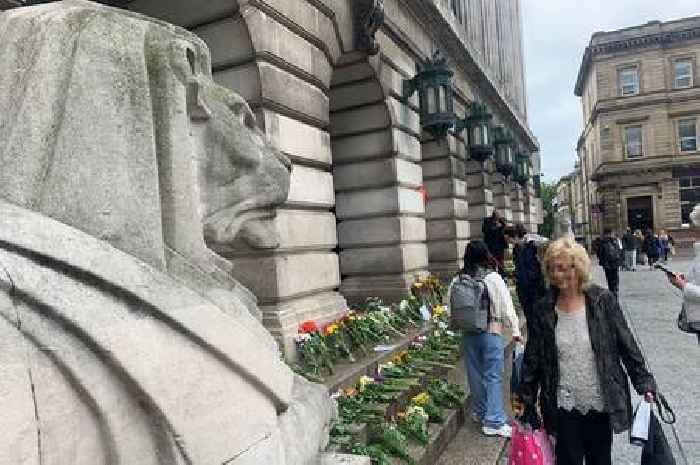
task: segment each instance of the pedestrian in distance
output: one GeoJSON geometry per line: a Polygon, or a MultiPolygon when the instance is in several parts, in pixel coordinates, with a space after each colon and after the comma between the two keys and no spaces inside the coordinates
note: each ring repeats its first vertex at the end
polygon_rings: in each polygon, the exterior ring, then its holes
{"type": "Polygon", "coordinates": [[[525,226],[519,223],[514,226],[510,226],[505,229],[505,236],[508,243],[513,244],[513,253],[515,268],[516,290],[528,327],[530,323],[535,303],[544,296],[546,289],[545,280],[538,252],[538,244],[543,245],[538,235],[528,235],[525,226]]]}
{"type": "Polygon", "coordinates": [[[642,249],[644,238],[642,234],[641,230],[637,229],[634,233],[635,245],[637,264],[642,266],[646,264],[646,256],[642,249]]]}
{"type": "Polygon", "coordinates": [[[482,230],[484,241],[488,247],[491,255],[495,258],[498,263],[498,272],[503,275],[504,270],[503,266],[504,262],[505,249],[508,247],[505,239],[504,232],[506,225],[505,219],[501,217],[497,210],[494,210],[491,216],[485,218],[482,226],[482,230]]]}
{"type": "MultiPolygon", "coordinates": [[[[521,341],[519,320],[514,308],[510,292],[507,285],[499,273],[493,270],[494,260],[485,242],[480,240],[474,240],[467,245],[464,257],[464,268],[453,280],[448,291],[451,314],[465,313],[470,309],[478,311],[485,308],[486,317],[483,325],[473,325],[467,330],[463,330],[464,356],[470,390],[473,399],[471,417],[476,422],[482,425],[482,433],[489,436],[511,437],[511,427],[508,423],[504,407],[503,391],[504,363],[505,365],[503,330],[505,325],[511,326],[514,341],[521,341]],[[480,286],[481,291],[473,292],[475,283],[480,286]]],[[[466,315],[464,320],[469,320],[472,316],[466,315]]]]}
{"type": "Polygon", "coordinates": [[[608,288],[615,296],[618,296],[619,288],[619,269],[621,265],[622,249],[618,239],[613,235],[611,229],[605,228],[603,237],[600,242],[598,255],[599,263],[604,270],[608,288]]]}
{"type": "Polygon", "coordinates": [[[584,248],[569,239],[562,238],[549,245],[544,260],[546,272],[551,286],[546,296],[538,302],[534,314],[535,319],[525,349],[522,379],[519,392],[525,406],[523,418],[527,423],[539,406],[545,431],[556,438],[555,451],[557,465],[583,465],[585,456],[585,465],[611,465],[612,434],[629,430],[633,417],[626,371],[636,391],[649,402],[655,401],[656,382],[646,368],[644,359],[627,324],[617,299],[612,293],[590,282],[591,262],[584,248]]]}
{"type": "Polygon", "coordinates": [[[644,239],[643,244],[643,250],[647,257],[647,260],[650,268],[648,269],[652,270],[654,263],[659,260],[660,244],[658,238],[651,229],[647,229],[644,239]]]}
{"type": "Polygon", "coordinates": [[[623,236],[622,241],[625,257],[625,265],[624,267],[626,271],[636,271],[636,263],[637,241],[635,237],[632,232],[631,228],[627,228],[623,236]]]}

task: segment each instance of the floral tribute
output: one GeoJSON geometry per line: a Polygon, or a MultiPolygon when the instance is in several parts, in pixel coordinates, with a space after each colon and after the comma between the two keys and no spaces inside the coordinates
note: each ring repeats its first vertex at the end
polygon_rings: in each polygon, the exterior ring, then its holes
{"type": "Polygon", "coordinates": [[[339,420],[331,432],[331,444],[339,451],[370,456],[373,465],[389,465],[394,457],[409,465],[414,463],[409,451],[410,443],[424,448],[430,440],[429,423],[443,423],[447,417],[447,410],[459,408],[465,400],[465,394],[461,386],[449,383],[444,378],[445,370],[453,368],[459,357],[458,336],[439,323],[445,323],[447,313],[433,307],[433,318],[437,324],[428,334],[416,337],[407,349],[396,354],[392,360],[378,366],[375,376],[362,376],[353,388],[338,391],[333,397],[337,400],[339,409],[339,420]],[[355,435],[359,425],[367,425],[368,439],[363,440],[355,435]]]}
{"type": "Polygon", "coordinates": [[[436,322],[447,314],[446,308],[441,304],[445,294],[445,288],[437,278],[430,276],[413,284],[411,297],[402,301],[398,304],[386,305],[378,298],[369,298],[358,308],[350,310],[339,319],[323,326],[314,321],[306,321],[300,324],[295,339],[299,362],[292,367],[308,379],[315,382],[323,382],[326,377],[334,374],[334,365],[341,362],[354,363],[357,356],[368,356],[377,345],[389,344],[393,339],[406,337],[411,330],[418,330],[424,327],[425,322],[421,307],[430,308],[429,315],[436,322]]]}

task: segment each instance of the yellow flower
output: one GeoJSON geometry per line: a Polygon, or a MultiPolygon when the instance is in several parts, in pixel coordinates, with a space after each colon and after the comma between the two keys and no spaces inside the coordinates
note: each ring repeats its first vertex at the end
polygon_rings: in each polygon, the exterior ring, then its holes
{"type": "Polygon", "coordinates": [[[367,385],[372,384],[375,382],[373,378],[370,377],[365,375],[360,378],[359,383],[359,391],[362,392],[364,391],[367,385]]]}
{"type": "Polygon", "coordinates": [[[412,403],[415,405],[420,406],[426,405],[429,401],[430,399],[429,395],[425,392],[422,392],[416,396],[412,399],[412,403]]]}
{"type": "Polygon", "coordinates": [[[437,305],[433,307],[433,316],[438,317],[445,315],[447,312],[447,308],[443,305],[437,305]]]}
{"type": "Polygon", "coordinates": [[[418,281],[414,283],[413,286],[419,289],[423,287],[424,284],[422,282],[418,281]]]}
{"type": "Polygon", "coordinates": [[[356,395],[357,394],[357,390],[354,388],[345,388],[343,392],[346,397],[352,397],[356,395]]]}
{"type": "Polygon", "coordinates": [[[327,336],[335,334],[338,330],[339,329],[339,325],[337,323],[333,323],[326,326],[325,331],[325,333],[327,336]]]}

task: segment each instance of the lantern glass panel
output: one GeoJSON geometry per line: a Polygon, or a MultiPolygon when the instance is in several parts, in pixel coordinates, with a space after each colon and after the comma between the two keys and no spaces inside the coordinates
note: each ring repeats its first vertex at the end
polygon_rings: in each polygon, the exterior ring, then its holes
{"type": "Polygon", "coordinates": [[[437,113],[437,108],[438,106],[436,92],[437,89],[433,88],[429,88],[426,90],[428,97],[428,114],[433,114],[437,113]]]}
{"type": "Polygon", "coordinates": [[[513,149],[511,145],[510,144],[506,144],[506,163],[511,164],[512,166],[514,158],[513,153],[513,149]]]}
{"type": "Polygon", "coordinates": [[[438,101],[439,111],[444,112],[448,111],[447,110],[446,100],[445,95],[445,90],[443,86],[440,86],[436,88],[436,90],[439,94],[438,101]]]}

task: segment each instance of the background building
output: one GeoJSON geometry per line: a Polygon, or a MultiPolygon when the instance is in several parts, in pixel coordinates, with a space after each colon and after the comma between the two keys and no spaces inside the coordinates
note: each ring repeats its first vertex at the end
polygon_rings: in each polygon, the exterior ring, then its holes
{"type": "Polygon", "coordinates": [[[619,232],[627,227],[679,230],[675,236],[681,236],[680,228],[688,222],[688,215],[694,204],[700,200],[700,155],[697,137],[700,112],[700,84],[697,67],[700,50],[700,16],[662,23],[658,21],[615,31],[594,33],[584,54],[574,93],[580,97],[585,125],[577,146],[581,177],[582,204],[587,213],[591,236],[598,236],[605,226],[619,232]]]}
{"type": "MultiPolygon", "coordinates": [[[[290,352],[299,322],[311,319],[322,322],[336,317],[352,302],[376,295],[393,302],[406,295],[416,277],[432,272],[447,276],[458,269],[468,239],[480,236],[482,219],[498,207],[506,217],[525,223],[533,232],[541,221],[541,205],[536,198],[532,180],[517,184],[497,173],[494,161],[476,161],[465,132],[450,130],[445,140],[436,140],[425,128],[418,95],[404,96],[405,83],[440,49],[452,74],[454,113],[461,118],[473,113],[474,103],[484,104],[493,124],[509,130],[515,150],[531,156],[534,172],[539,173],[538,145],[527,124],[520,0],[513,0],[223,0],[114,0],[106,2],[183,26],[200,36],[211,49],[214,80],[244,96],[269,140],[294,162],[289,198],[272,223],[280,238],[279,248],[252,248],[238,242],[215,250],[233,263],[233,275],[258,297],[265,324],[290,352]]],[[[0,0],[2,9],[43,1],[0,0]]],[[[424,105],[433,107],[445,96],[441,93],[424,105]]]]}

